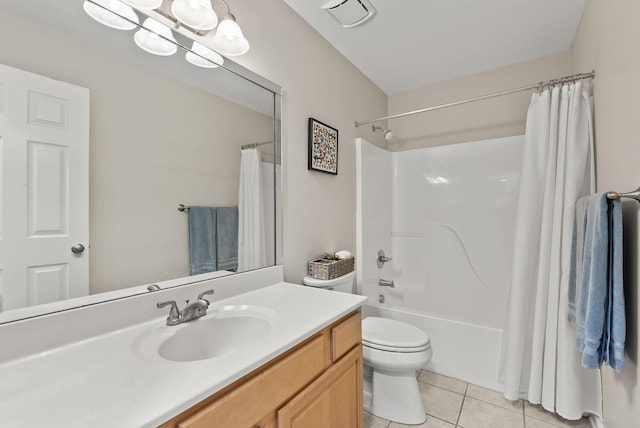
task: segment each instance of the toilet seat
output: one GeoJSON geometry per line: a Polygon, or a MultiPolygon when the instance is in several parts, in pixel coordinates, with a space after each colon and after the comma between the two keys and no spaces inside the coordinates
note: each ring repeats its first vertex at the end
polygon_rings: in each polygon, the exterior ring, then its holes
{"type": "Polygon", "coordinates": [[[431,348],[430,343],[424,345],[420,347],[393,347],[381,345],[373,342],[369,342],[363,339],[363,346],[384,351],[391,352],[404,353],[419,352],[424,351],[431,348]]]}
{"type": "Polygon", "coordinates": [[[411,325],[396,320],[377,317],[367,317],[362,322],[362,337],[363,345],[372,348],[384,351],[395,352],[420,352],[430,348],[430,336],[423,331],[411,325]]]}

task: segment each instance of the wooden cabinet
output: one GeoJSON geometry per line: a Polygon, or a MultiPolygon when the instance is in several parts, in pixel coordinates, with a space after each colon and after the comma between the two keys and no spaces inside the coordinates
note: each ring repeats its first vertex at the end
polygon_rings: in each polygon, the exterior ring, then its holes
{"type": "Polygon", "coordinates": [[[278,411],[277,416],[277,428],[359,428],[363,426],[362,398],[362,346],[358,345],[331,367],[317,379],[278,411]]]}
{"type": "Polygon", "coordinates": [[[335,362],[343,355],[357,344],[361,343],[362,334],[361,329],[362,321],[360,311],[344,318],[336,324],[330,327],[331,343],[331,361],[335,362]]]}
{"type": "Polygon", "coordinates": [[[292,349],[162,425],[162,428],[280,428],[313,428],[363,428],[363,411],[361,325],[361,313],[357,311],[336,322],[292,349]]]}

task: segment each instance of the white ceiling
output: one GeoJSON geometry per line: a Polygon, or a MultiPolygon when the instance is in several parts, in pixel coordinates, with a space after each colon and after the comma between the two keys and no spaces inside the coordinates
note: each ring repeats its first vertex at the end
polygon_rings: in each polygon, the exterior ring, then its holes
{"type": "Polygon", "coordinates": [[[377,12],[373,18],[358,27],[345,29],[330,15],[319,7],[329,0],[283,0],[379,87],[389,95],[428,85],[566,51],[570,48],[587,0],[370,0],[377,12]]]}

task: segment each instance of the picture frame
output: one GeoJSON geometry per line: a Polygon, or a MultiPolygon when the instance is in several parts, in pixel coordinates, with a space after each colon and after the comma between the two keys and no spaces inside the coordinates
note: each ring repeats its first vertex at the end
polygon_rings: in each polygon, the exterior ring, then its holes
{"type": "Polygon", "coordinates": [[[313,118],[309,118],[308,123],[308,169],[338,175],[338,130],[313,118]]]}

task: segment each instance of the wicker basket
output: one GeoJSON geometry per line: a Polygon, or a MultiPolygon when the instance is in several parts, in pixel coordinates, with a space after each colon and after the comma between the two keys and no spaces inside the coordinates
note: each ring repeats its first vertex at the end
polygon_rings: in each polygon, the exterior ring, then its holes
{"type": "Polygon", "coordinates": [[[333,279],[347,274],[354,271],[354,258],[350,258],[339,260],[330,260],[322,258],[319,258],[308,262],[308,275],[314,279],[327,280],[333,279]]]}

